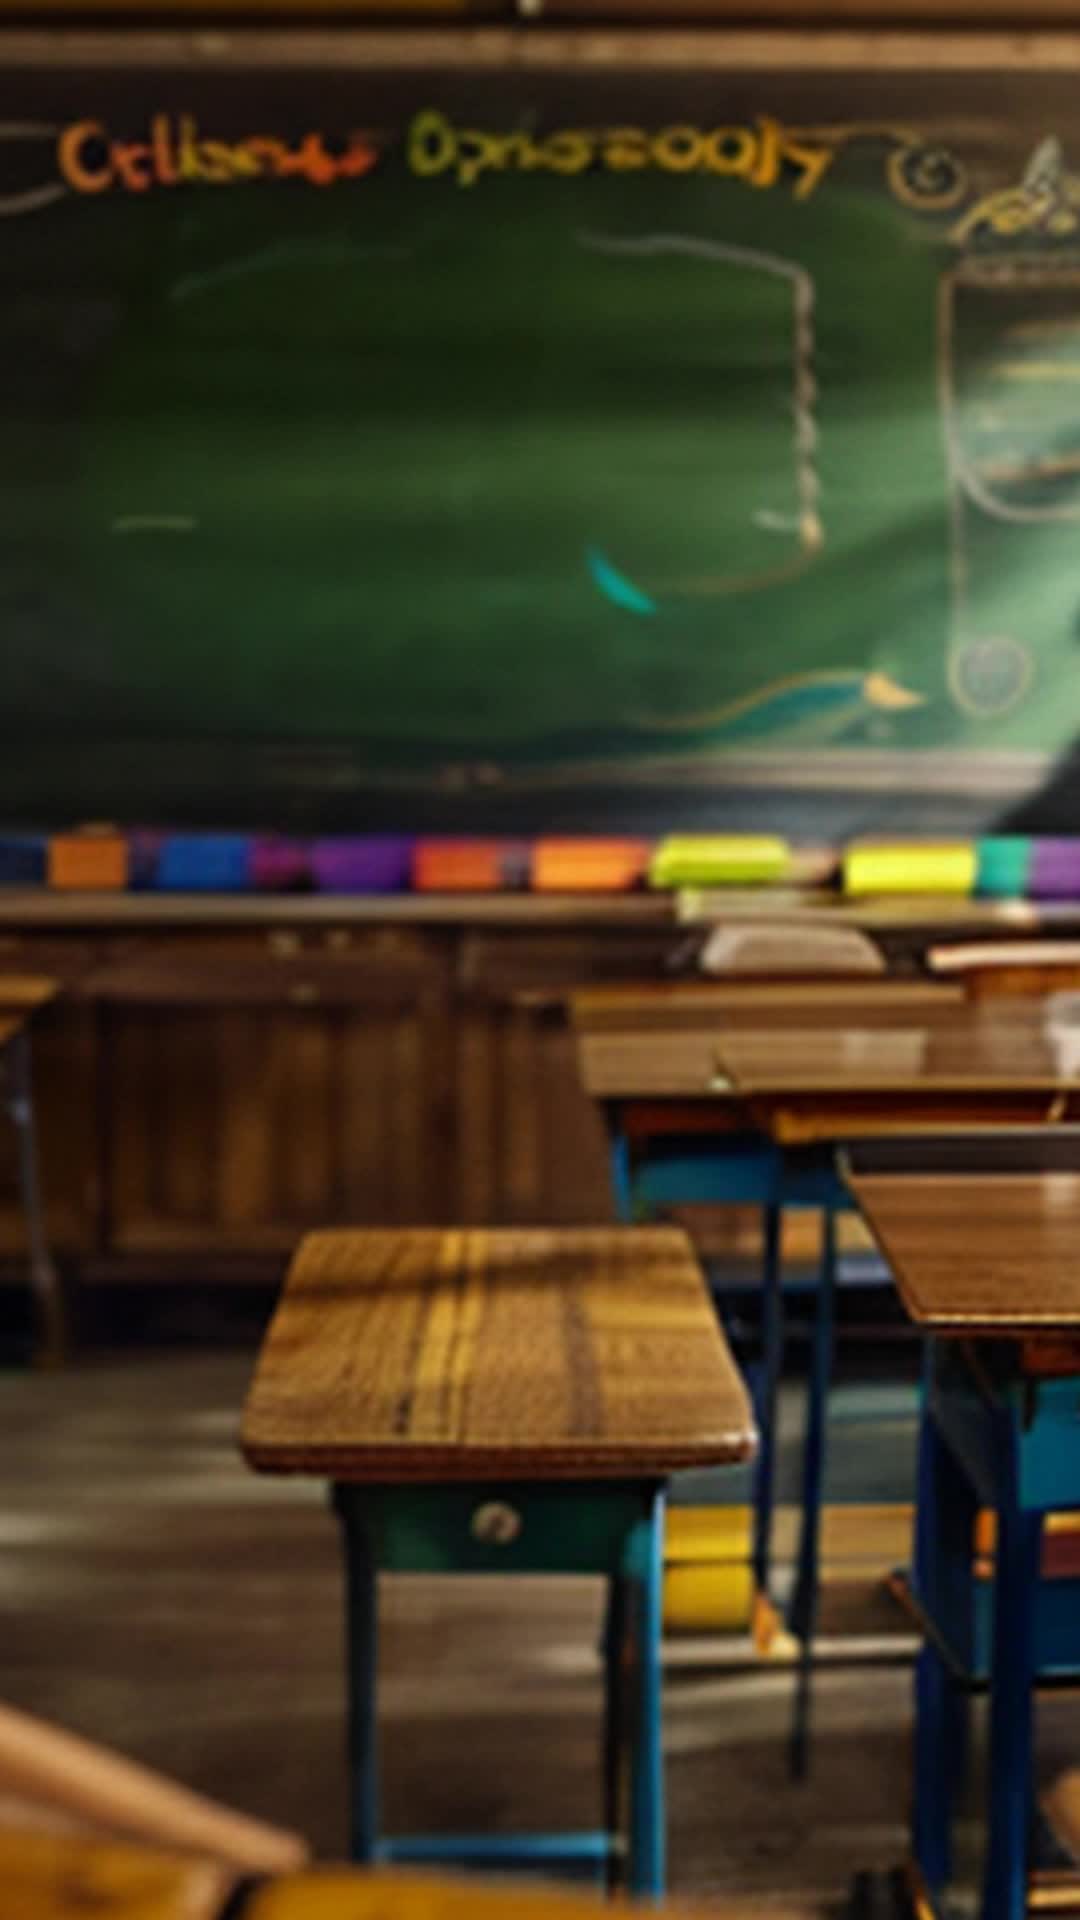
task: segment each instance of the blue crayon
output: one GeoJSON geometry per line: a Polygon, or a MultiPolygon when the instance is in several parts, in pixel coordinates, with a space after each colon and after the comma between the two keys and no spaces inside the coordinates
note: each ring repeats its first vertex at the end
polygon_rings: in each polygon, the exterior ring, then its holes
{"type": "Polygon", "coordinates": [[[154,885],[160,890],[194,892],[234,892],[247,890],[251,885],[253,838],[246,835],[165,835],[158,850],[154,885]]]}

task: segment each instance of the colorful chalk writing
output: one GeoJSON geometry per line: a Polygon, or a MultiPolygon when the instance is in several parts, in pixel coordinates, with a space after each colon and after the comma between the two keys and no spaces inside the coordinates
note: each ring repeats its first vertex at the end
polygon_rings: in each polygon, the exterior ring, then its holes
{"type": "Polygon", "coordinates": [[[43,144],[52,178],[0,196],[0,214],[14,215],[36,211],[68,192],[93,197],[114,192],[144,194],[156,189],[234,186],[259,180],[297,180],[319,189],[359,179],[373,171],[380,151],[368,133],[353,133],[338,142],[315,130],[294,141],[267,133],[226,140],[204,136],[194,115],[152,114],[146,136],[133,139],[116,137],[102,119],[88,118],[58,127],[10,122],[0,126],[0,144],[43,144]]]}
{"type": "Polygon", "coordinates": [[[1080,228],[1080,178],[1066,171],[1063,148],[1057,138],[1047,138],[1035,149],[1019,183],[981,196],[955,223],[950,237],[960,247],[989,238],[1004,240],[1036,235],[1052,240],[1070,239],[1080,228]]]}
{"type": "Polygon", "coordinates": [[[597,168],[611,173],[627,173],[651,169],[674,175],[704,174],[739,181],[758,190],[773,188],[791,178],[794,197],[807,200],[821,183],[834,157],[834,148],[788,129],[772,117],[760,115],[753,126],[735,125],[705,129],[689,124],[675,124],[655,130],[632,126],[561,128],[542,134],[458,126],[442,111],[427,109],[413,117],[406,140],[410,172],[421,178],[448,177],[464,188],[474,186],[485,174],[545,172],[569,177],[597,168]]]}

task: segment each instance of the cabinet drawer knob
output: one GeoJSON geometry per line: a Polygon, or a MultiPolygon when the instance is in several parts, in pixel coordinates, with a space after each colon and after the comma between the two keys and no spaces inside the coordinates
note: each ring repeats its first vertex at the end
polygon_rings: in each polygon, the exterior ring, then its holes
{"type": "Polygon", "coordinates": [[[517,1540],[522,1530],[522,1516],[515,1508],[505,1502],[488,1502],[479,1506],[472,1515],[470,1528],[472,1536],[476,1541],[489,1545],[507,1546],[517,1540]]]}
{"type": "Polygon", "coordinates": [[[292,1004],[299,1006],[309,1006],[317,1004],[320,998],[319,988],[313,982],[299,982],[291,986],[289,993],[289,998],[292,1004]]]}

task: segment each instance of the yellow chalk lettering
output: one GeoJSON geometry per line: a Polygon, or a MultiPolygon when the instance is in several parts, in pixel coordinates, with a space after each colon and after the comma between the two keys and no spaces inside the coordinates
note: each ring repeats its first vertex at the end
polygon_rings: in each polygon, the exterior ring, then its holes
{"type": "Polygon", "coordinates": [[[449,170],[455,165],[457,154],[457,142],[454,128],[444,115],[436,111],[426,110],[415,115],[409,127],[407,153],[410,170],[421,177],[433,177],[449,170]]]}
{"type": "Polygon", "coordinates": [[[551,136],[541,150],[544,162],[552,171],[564,175],[575,175],[584,171],[591,165],[594,155],[593,141],[587,133],[577,130],[566,130],[551,136]]]}
{"type": "Polygon", "coordinates": [[[611,171],[641,170],[649,165],[649,148],[646,136],[641,129],[629,128],[618,128],[607,131],[604,136],[603,157],[604,165],[611,171]]]}
{"type": "Polygon", "coordinates": [[[794,188],[794,197],[800,199],[809,198],[821,182],[833,161],[835,151],[827,147],[809,146],[773,121],[761,120],[763,138],[768,130],[768,137],[776,142],[777,158],[777,170],[773,180],[762,184],[772,184],[779,175],[782,163],[791,164],[799,170],[799,177],[794,188]]]}
{"type": "Polygon", "coordinates": [[[493,164],[501,169],[514,169],[525,172],[537,171],[545,164],[544,151],[528,133],[521,132],[503,136],[491,136],[493,164]]]}
{"type": "Polygon", "coordinates": [[[483,173],[504,168],[508,164],[507,149],[513,144],[514,136],[508,138],[488,134],[476,129],[462,129],[457,134],[457,165],[456,178],[462,187],[472,187],[483,173]]]}
{"type": "Polygon", "coordinates": [[[726,127],[714,130],[704,140],[704,161],[709,171],[725,176],[747,179],[752,178],[757,167],[759,142],[754,132],[747,128],[726,127]]]}
{"type": "Polygon", "coordinates": [[[757,152],[755,164],[747,175],[748,184],[757,189],[769,189],[775,186],[781,178],[783,162],[784,130],[777,122],[766,116],[758,116],[756,144],[757,152]]]}
{"type": "Polygon", "coordinates": [[[201,142],[201,150],[205,179],[216,184],[228,184],[233,176],[233,149],[225,143],[211,139],[206,139],[201,142]]]}
{"type": "Polygon", "coordinates": [[[653,154],[657,165],[663,170],[678,173],[689,173],[699,168],[702,163],[705,142],[701,133],[692,127],[679,125],[668,128],[656,135],[653,141],[653,154]]]}

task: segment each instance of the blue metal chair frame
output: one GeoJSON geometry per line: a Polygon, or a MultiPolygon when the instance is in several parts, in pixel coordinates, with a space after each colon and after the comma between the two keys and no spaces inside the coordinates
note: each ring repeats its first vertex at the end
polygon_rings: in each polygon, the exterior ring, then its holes
{"type": "Polygon", "coordinates": [[[613,1885],[624,1875],[629,1891],[639,1899],[656,1900],[664,1893],[666,1828],[662,1744],[662,1671],[661,1667],[664,1491],[661,1485],[617,1483],[526,1483],[495,1487],[335,1485],[332,1499],[342,1527],[346,1583],[350,1831],[351,1857],[361,1863],[452,1864],[473,1867],[588,1873],[613,1885]],[[610,1584],[604,1644],[605,1700],[603,1737],[604,1826],[580,1832],[387,1837],[380,1833],[377,1740],[377,1575],[388,1571],[537,1573],[604,1572],[610,1584]],[[522,1517],[521,1535],[508,1542],[479,1542],[466,1524],[469,1510],[494,1501],[522,1517]],[[629,1748],[630,1787],[627,1841],[619,1833],[624,1746],[629,1748]]]}
{"type": "Polygon", "coordinates": [[[622,1102],[607,1103],[612,1185],[618,1218],[628,1224],[677,1205],[752,1205],[761,1208],[763,1221],[762,1350],[754,1400],[759,1442],[753,1497],[752,1571],[758,1592],[769,1593],[777,1452],[777,1407],[785,1344],[784,1296],[780,1236],[785,1208],[818,1211],[822,1218],[822,1242],[807,1393],[800,1535],[789,1625],[800,1646],[791,1742],[791,1769],[802,1778],[808,1768],[814,1644],[820,1579],[820,1539],[827,1437],[827,1407],[833,1360],[836,1271],[836,1215],[854,1208],[831,1149],[784,1150],[760,1132],[701,1134],[660,1134],[632,1143],[624,1124],[622,1102]]]}
{"type": "Polygon", "coordinates": [[[1075,1624],[1061,1618],[1053,1583],[1041,1581],[1041,1540],[1046,1513],[1080,1508],[1080,1458],[1075,1443],[1078,1376],[1043,1382],[1023,1378],[1012,1346],[984,1342],[976,1349],[939,1339],[929,1341],[920,1439],[914,1589],[930,1629],[917,1661],[913,1852],[923,1884],[931,1898],[940,1898],[952,1877],[952,1823],[967,1766],[969,1696],[980,1670],[974,1564],[974,1523],[979,1507],[993,1508],[997,1521],[989,1663],[990,1747],[986,1814],[988,1833],[981,1902],[982,1920],[1021,1920],[1026,1913],[1032,1824],[1033,1700],[1047,1652],[1053,1654],[1057,1673],[1077,1673],[1075,1624]]]}

